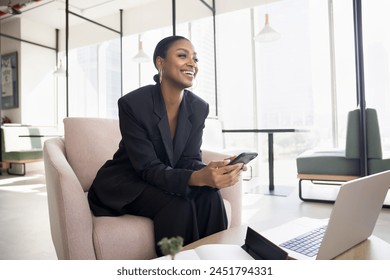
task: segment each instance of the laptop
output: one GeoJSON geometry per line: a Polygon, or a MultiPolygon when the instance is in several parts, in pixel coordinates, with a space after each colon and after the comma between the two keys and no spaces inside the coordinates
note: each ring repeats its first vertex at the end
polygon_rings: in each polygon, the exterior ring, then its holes
{"type": "Polygon", "coordinates": [[[342,184],[339,191],[329,219],[315,219],[303,217],[274,228],[261,232],[261,234],[288,252],[289,256],[294,259],[310,259],[327,260],[332,259],[368,238],[372,234],[380,212],[390,186],[390,171],[387,171],[363,177],[342,184]],[[301,239],[309,233],[315,231],[316,229],[321,236],[318,246],[308,245],[306,249],[301,246],[303,242],[301,239]]]}

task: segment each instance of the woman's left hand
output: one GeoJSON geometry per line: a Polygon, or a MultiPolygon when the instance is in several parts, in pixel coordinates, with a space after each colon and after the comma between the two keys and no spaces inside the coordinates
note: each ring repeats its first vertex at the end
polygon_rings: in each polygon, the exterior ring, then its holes
{"type": "Polygon", "coordinates": [[[237,183],[240,179],[241,172],[247,168],[241,163],[238,163],[233,165],[229,165],[230,161],[230,158],[222,161],[214,161],[210,162],[207,166],[200,170],[194,171],[190,178],[189,184],[193,186],[208,186],[220,189],[223,188],[229,187],[237,183]]]}

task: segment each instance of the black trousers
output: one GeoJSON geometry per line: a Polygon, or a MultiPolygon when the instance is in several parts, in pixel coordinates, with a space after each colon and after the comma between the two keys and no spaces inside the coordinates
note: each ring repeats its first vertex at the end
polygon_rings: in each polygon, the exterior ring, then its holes
{"type": "Polygon", "coordinates": [[[179,196],[170,194],[150,185],[142,194],[126,208],[130,214],[147,217],[152,219],[154,223],[154,234],[156,245],[156,252],[158,256],[162,256],[157,244],[158,242],[165,237],[169,238],[173,237],[180,236],[184,239],[184,245],[188,244],[211,234],[218,232],[227,228],[227,217],[223,201],[219,191],[215,189],[207,187],[191,187],[186,196],[179,196]]]}

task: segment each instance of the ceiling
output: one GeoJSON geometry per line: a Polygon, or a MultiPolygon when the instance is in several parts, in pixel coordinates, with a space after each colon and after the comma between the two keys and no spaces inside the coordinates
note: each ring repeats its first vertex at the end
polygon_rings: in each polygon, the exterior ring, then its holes
{"type": "MultiPolygon", "coordinates": [[[[49,25],[55,28],[64,28],[65,24],[65,10],[66,0],[1,0],[0,1],[0,6],[8,6],[9,2],[11,2],[11,6],[22,13],[19,15],[14,15],[0,12],[0,20],[9,20],[15,17],[25,17],[35,22],[39,22],[46,25],[49,25]]],[[[102,17],[112,14],[119,13],[119,8],[124,10],[149,3],[158,0],[69,0],[69,10],[92,20],[96,20],[102,17]]],[[[70,25],[76,24],[83,20],[71,16],[70,25]]]]}

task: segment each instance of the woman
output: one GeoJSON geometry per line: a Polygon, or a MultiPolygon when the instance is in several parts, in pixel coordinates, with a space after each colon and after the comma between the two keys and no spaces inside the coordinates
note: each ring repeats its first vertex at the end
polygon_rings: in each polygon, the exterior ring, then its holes
{"type": "MultiPolygon", "coordinates": [[[[228,165],[229,160],[212,162],[206,166],[201,160],[201,147],[204,124],[209,111],[207,103],[186,89],[192,85],[198,71],[197,55],[190,41],[182,36],[171,36],[160,41],[155,48],[153,60],[159,74],[155,76],[156,84],[142,87],[120,98],[118,102],[120,128],[122,136],[119,147],[112,160],[108,160],[98,172],[88,194],[91,209],[96,216],[132,214],[151,218],[154,223],[155,239],[156,243],[165,237],[181,236],[184,240],[184,245],[227,228],[227,219],[222,199],[218,190],[231,186],[239,181],[242,164],[228,165]]],[[[157,247],[157,255],[162,255],[157,247]]]]}

